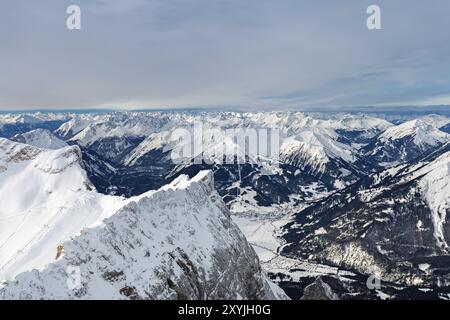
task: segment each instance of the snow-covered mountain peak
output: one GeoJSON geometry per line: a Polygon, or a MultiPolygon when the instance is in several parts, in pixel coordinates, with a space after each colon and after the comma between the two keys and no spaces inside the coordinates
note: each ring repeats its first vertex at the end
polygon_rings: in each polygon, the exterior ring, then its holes
{"type": "Polygon", "coordinates": [[[430,122],[419,118],[389,128],[366,146],[362,150],[368,158],[382,166],[389,167],[398,164],[411,161],[420,157],[426,152],[432,151],[450,140],[450,134],[440,130],[433,124],[428,123],[430,122]]]}
{"type": "Polygon", "coordinates": [[[35,124],[41,122],[42,120],[37,117],[33,115],[27,114],[21,114],[23,115],[19,115],[14,118],[14,122],[17,123],[25,124],[26,123],[31,124],[35,124]]]}
{"type": "Polygon", "coordinates": [[[88,180],[82,169],[83,164],[81,157],[81,149],[77,146],[67,146],[61,149],[53,150],[40,148],[30,145],[12,141],[4,138],[0,138],[0,165],[3,169],[4,175],[25,174],[28,169],[29,173],[36,172],[36,170],[50,174],[59,173],[75,165],[74,171],[78,170],[83,173],[82,178],[83,184],[87,184],[88,180]],[[18,170],[19,168],[23,171],[18,170]]]}
{"type": "Polygon", "coordinates": [[[434,126],[421,119],[413,119],[415,120],[408,121],[402,124],[390,128],[380,135],[380,140],[385,141],[402,139],[408,137],[412,137],[414,142],[418,146],[435,146],[441,143],[446,142],[450,140],[450,135],[438,129],[434,126]]]}
{"type": "Polygon", "coordinates": [[[107,208],[114,207],[120,199],[97,194],[83,169],[81,159],[81,152],[78,146],[71,146],[56,150],[42,149],[0,138],[0,221],[0,278],[5,279],[11,278],[19,272],[42,267],[54,257],[54,247],[60,242],[79,232],[82,228],[95,222],[107,212],[107,208]]]}
{"type": "Polygon", "coordinates": [[[421,120],[437,128],[441,128],[450,123],[450,118],[445,116],[435,114],[431,114],[429,115],[423,116],[419,118],[421,120]]]}
{"type": "Polygon", "coordinates": [[[339,129],[351,131],[360,131],[360,130],[364,131],[371,130],[384,131],[389,128],[393,126],[393,124],[386,120],[381,118],[369,116],[368,115],[360,114],[361,115],[346,114],[335,120],[335,124],[330,126],[335,129],[339,129]]]}
{"type": "Polygon", "coordinates": [[[188,188],[190,185],[195,183],[203,185],[206,191],[210,193],[214,191],[214,179],[213,174],[209,169],[201,171],[195,176],[191,179],[186,175],[181,175],[175,179],[169,184],[162,187],[161,190],[173,189],[177,190],[184,189],[188,188]]]}
{"type": "Polygon", "coordinates": [[[38,154],[40,154],[42,150],[39,149],[30,145],[23,144],[14,142],[5,138],[0,138],[0,168],[3,168],[3,170],[7,170],[7,165],[8,163],[32,160],[36,158],[38,154]]]}
{"type": "Polygon", "coordinates": [[[67,143],[55,136],[51,131],[44,129],[36,129],[22,134],[18,134],[10,139],[22,143],[31,145],[39,148],[52,149],[57,149],[62,148],[67,146],[67,143]]]}
{"type": "MultiPolygon", "coordinates": [[[[290,162],[294,164],[299,165],[302,163],[306,165],[310,165],[322,167],[325,164],[329,162],[329,158],[326,153],[324,147],[319,143],[310,144],[303,140],[292,137],[285,140],[281,145],[280,150],[281,158],[286,161],[290,159],[294,160],[292,157],[298,158],[299,161],[290,162]]],[[[319,171],[323,171],[321,167],[319,171]]]]}
{"type": "Polygon", "coordinates": [[[267,299],[286,298],[283,292],[268,280],[260,268],[257,256],[240,231],[227,214],[226,208],[219,195],[209,189],[212,177],[209,172],[202,172],[192,179],[181,177],[169,187],[148,193],[127,201],[125,205],[97,226],[86,230],[71,240],[63,243],[64,251],[63,255],[39,271],[24,272],[18,275],[14,282],[6,282],[0,289],[0,298],[5,299],[23,298],[32,299],[180,299],[267,299]],[[67,268],[78,268],[81,274],[80,285],[74,288],[67,288],[67,268]]]}
{"type": "Polygon", "coordinates": [[[71,132],[75,132],[74,128],[82,129],[70,139],[84,146],[90,145],[102,139],[117,137],[145,137],[161,130],[168,122],[168,117],[159,113],[144,113],[118,112],[99,116],[91,121],[86,125],[86,119],[75,119],[68,128],[60,128],[62,133],[69,131],[71,132]]]}
{"type": "MultiPolygon", "coordinates": [[[[41,170],[50,174],[54,174],[59,173],[72,166],[76,166],[76,169],[82,168],[83,166],[81,151],[78,146],[70,146],[61,149],[57,149],[56,152],[48,153],[41,153],[40,157],[38,157],[35,167],[41,170]]],[[[86,177],[85,183],[87,183],[87,179],[86,177]]]]}
{"type": "Polygon", "coordinates": [[[305,132],[300,135],[301,139],[307,143],[313,145],[321,145],[325,151],[330,157],[342,159],[350,163],[355,161],[355,151],[351,146],[338,142],[338,136],[334,130],[328,129],[314,129],[313,131],[305,132]]]}
{"type": "Polygon", "coordinates": [[[355,152],[351,146],[341,143],[337,141],[337,135],[333,130],[320,128],[316,128],[311,130],[305,130],[292,137],[285,139],[281,145],[280,150],[281,158],[285,160],[296,160],[293,164],[300,165],[306,165],[315,168],[317,168],[319,172],[325,170],[325,164],[329,162],[331,158],[344,160],[345,161],[351,163],[355,161],[355,152]]]}
{"type": "Polygon", "coordinates": [[[0,280],[5,281],[0,288],[0,299],[19,298],[37,299],[44,298],[75,299],[99,298],[130,299],[144,298],[163,299],[183,298],[188,299],[263,299],[286,298],[281,290],[270,282],[262,271],[256,254],[239,229],[231,220],[228,209],[214,187],[213,174],[208,171],[201,171],[191,179],[183,174],[166,186],[129,199],[98,194],[88,180],[81,164],[81,155],[79,147],[73,146],[55,150],[43,149],[0,138],[0,222],[0,280]],[[81,287],[73,289],[67,287],[67,270],[72,267],[80,267],[82,279],[81,287]]]}
{"type": "Polygon", "coordinates": [[[152,134],[146,138],[133,150],[126,156],[123,162],[126,166],[130,166],[135,165],[137,161],[148,153],[155,150],[161,149],[166,146],[168,140],[167,135],[169,134],[165,132],[156,133],[152,134]]]}
{"type": "Polygon", "coordinates": [[[75,119],[71,119],[68,121],[62,124],[59,128],[54,131],[57,135],[63,138],[70,138],[77,134],[88,126],[90,122],[88,119],[81,119],[77,118],[75,119]]]}

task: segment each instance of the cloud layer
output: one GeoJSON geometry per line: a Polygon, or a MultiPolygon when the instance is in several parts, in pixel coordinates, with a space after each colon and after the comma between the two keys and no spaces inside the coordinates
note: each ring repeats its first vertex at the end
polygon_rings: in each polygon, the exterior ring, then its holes
{"type": "Polygon", "coordinates": [[[91,0],[45,0],[39,1],[15,0],[2,5],[0,20],[1,57],[0,62],[0,109],[117,107],[122,108],[229,107],[272,108],[324,106],[395,105],[399,104],[450,103],[450,1],[424,0],[378,1],[382,11],[382,30],[370,31],[366,28],[366,8],[374,2],[362,0],[335,1],[315,0],[91,0]],[[82,9],[82,31],[69,31],[66,27],[66,7],[77,3],[82,9]]]}

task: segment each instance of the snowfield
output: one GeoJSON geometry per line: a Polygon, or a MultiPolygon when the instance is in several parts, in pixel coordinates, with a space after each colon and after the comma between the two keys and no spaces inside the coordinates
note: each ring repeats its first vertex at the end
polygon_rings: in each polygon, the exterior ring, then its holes
{"type": "Polygon", "coordinates": [[[1,268],[0,279],[5,280],[0,290],[0,299],[228,299],[265,299],[286,298],[283,292],[268,280],[261,270],[257,256],[229,215],[228,209],[214,189],[211,172],[203,171],[191,179],[182,175],[170,184],[156,191],[151,191],[134,198],[127,199],[98,194],[89,183],[81,166],[78,147],[68,147],[54,151],[40,149],[2,139],[0,143],[2,172],[0,190],[2,207],[1,216],[1,268]],[[81,282],[75,289],[68,287],[68,270],[75,267],[81,272],[81,282]],[[60,243],[64,254],[57,255],[60,243]],[[11,188],[24,191],[16,195],[11,188]],[[27,179],[33,179],[34,183],[29,184],[27,179]]]}
{"type": "Polygon", "coordinates": [[[57,245],[77,234],[83,229],[93,225],[110,215],[119,207],[123,199],[95,193],[95,189],[88,179],[82,167],[80,150],[77,146],[67,147],[56,150],[41,149],[28,145],[13,142],[0,137],[0,279],[11,280],[18,274],[35,268],[39,269],[55,259],[57,245]]]}

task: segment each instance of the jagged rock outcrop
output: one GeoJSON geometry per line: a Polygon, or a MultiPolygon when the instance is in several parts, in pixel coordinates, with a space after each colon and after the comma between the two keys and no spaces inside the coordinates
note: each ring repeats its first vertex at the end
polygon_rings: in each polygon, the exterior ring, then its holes
{"type": "Polygon", "coordinates": [[[317,277],[315,281],[304,289],[304,293],[302,298],[300,299],[303,300],[338,300],[338,296],[334,293],[329,285],[324,282],[323,281],[320,277],[317,277]]]}
{"type": "Polygon", "coordinates": [[[213,187],[212,173],[203,171],[191,180],[182,175],[171,184],[156,191],[152,191],[131,200],[114,214],[103,221],[99,226],[83,230],[80,235],[63,243],[64,253],[60,258],[39,271],[35,270],[19,274],[14,280],[4,283],[0,289],[0,299],[270,299],[285,298],[284,293],[267,279],[261,270],[257,256],[240,231],[230,218],[227,208],[213,187]],[[80,281],[76,288],[68,288],[68,270],[79,269],[80,281]]]}

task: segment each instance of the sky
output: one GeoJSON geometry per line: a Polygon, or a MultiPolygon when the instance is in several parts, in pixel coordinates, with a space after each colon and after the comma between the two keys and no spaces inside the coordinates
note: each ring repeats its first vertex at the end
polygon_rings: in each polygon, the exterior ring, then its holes
{"type": "Polygon", "coordinates": [[[0,2],[0,110],[111,108],[125,109],[168,108],[242,108],[250,110],[307,107],[435,105],[450,104],[450,1],[440,0],[341,0],[69,0],[13,0],[0,2]],[[369,30],[366,25],[367,7],[375,3],[381,7],[381,30],[369,30]],[[81,8],[81,30],[67,30],[67,7],[73,3],[81,8]]]}

